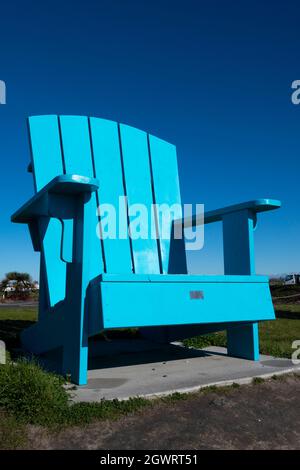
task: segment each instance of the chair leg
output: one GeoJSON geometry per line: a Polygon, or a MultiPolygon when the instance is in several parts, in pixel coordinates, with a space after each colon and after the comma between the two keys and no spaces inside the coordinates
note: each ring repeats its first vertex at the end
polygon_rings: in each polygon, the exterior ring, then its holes
{"type": "Polygon", "coordinates": [[[258,324],[257,322],[249,324],[235,327],[227,329],[227,347],[228,355],[230,356],[243,358],[255,361],[259,361],[259,345],[258,324]]]}
{"type": "Polygon", "coordinates": [[[66,308],[64,313],[64,317],[63,371],[65,375],[70,374],[71,382],[81,385],[87,384],[88,359],[88,311],[86,293],[90,279],[89,262],[91,234],[90,226],[87,221],[92,220],[93,208],[94,206],[89,203],[90,197],[89,193],[85,193],[79,197],[78,202],[77,213],[73,231],[73,259],[72,263],[67,263],[66,296],[66,308]]]}
{"type": "Polygon", "coordinates": [[[76,345],[74,341],[68,341],[63,347],[63,358],[62,371],[64,376],[70,376],[70,380],[78,385],[87,385],[88,360],[88,346],[81,346],[78,342],[76,345]]]}

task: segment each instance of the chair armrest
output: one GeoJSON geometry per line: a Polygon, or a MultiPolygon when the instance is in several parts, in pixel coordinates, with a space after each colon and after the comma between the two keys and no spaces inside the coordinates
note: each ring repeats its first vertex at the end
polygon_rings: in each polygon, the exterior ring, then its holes
{"type": "MultiPolygon", "coordinates": [[[[55,217],[56,206],[58,213],[62,212],[57,200],[57,196],[63,196],[69,200],[72,197],[81,193],[91,193],[95,191],[99,188],[99,183],[97,179],[78,175],[60,175],[51,181],[40,191],[34,196],[17,211],[11,216],[11,221],[17,223],[28,223],[37,218],[42,216],[55,217]]],[[[62,215],[58,215],[59,218],[62,215]]]]}
{"type": "MultiPolygon", "coordinates": [[[[258,200],[249,201],[247,202],[229,206],[220,209],[209,211],[204,214],[204,224],[208,224],[213,222],[222,221],[224,216],[236,212],[247,210],[251,211],[255,214],[259,212],[263,212],[272,210],[277,209],[281,207],[281,202],[277,200],[269,199],[256,199],[258,200]]],[[[186,228],[191,227],[196,227],[199,223],[197,216],[198,215],[194,215],[181,220],[186,228]]]]}

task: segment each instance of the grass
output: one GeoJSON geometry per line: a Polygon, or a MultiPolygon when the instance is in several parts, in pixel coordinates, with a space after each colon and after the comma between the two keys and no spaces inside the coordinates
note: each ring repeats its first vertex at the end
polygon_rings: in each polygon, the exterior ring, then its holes
{"type": "Polygon", "coordinates": [[[63,378],[54,374],[48,373],[42,370],[36,362],[21,359],[15,363],[9,362],[0,367],[0,407],[17,418],[19,421],[32,424],[51,425],[54,419],[58,423],[64,420],[62,414],[68,407],[68,395],[62,386],[64,382],[63,378]]]}
{"type": "Polygon", "coordinates": [[[189,347],[200,348],[204,348],[210,346],[215,346],[226,347],[227,343],[226,337],[226,333],[225,331],[221,331],[213,334],[210,334],[198,336],[186,339],[183,342],[185,346],[189,347]]]}
{"type": "Polygon", "coordinates": [[[258,377],[254,377],[252,381],[253,384],[256,385],[262,384],[265,380],[264,378],[258,377]]]}
{"type": "Polygon", "coordinates": [[[275,286],[271,286],[271,291],[273,298],[280,297],[286,297],[286,296],[299,294],[300,296],[300,285],[273,285],[275,286]]]}
{"type": "Polygon", "coordinates": [[[274,321],[263,322],[259,327],[260,335],[260,350],[262,354],[268,354],[280,357],[290,358],[293,351],[292,346],[293,341],[300,339],[300,321],[293,319],[285,319],[281,318],[274,321]]]}
{"type": "Polygon", "coordinates": [[[276,312],[284,311],[294,313],[300,313],[300,304],[276,304],[275,306],[276,312]]]}
{"type": "Polygon", "coordinates": [[[22,308],[18,307],[14,308],[15,307],[0,307],[0,320],[8,320],[29,321],[36,321],[37,319],[37,309],[33,307],[26,307],[22,308]]]}

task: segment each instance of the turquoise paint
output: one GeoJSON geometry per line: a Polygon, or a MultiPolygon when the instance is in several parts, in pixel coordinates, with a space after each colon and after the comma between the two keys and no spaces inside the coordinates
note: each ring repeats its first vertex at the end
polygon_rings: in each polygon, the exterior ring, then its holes
{"type": "Polygon", "coordinates": [[[102,300],[103,322],[104,328],[136,327],[218,323],[230,322],[266,320],[270,320],[275,318],[269,289],[268,282],[251,283],[243,282],[190,282],[181,283],[163,282],[119,282],[103,282],[93,289],[100,288],[100,295],[102,300]],[[202,291],[203,298],[192,299],[190,293],[202,291]]]}
{"type": "MultiPolygon", "coordinates": [[[[13,222],[28,223],[34,249],[41,252],[39,322],[22,333],[23,346],[37,354],[62,347],[62,362],[57,364],[57,370],[64,374],[71,374],[72,381],[83,385],[87,380],[88,337],[108,328],[139,327],[153,339],[167,342],[177,338],[227,329],[229,354],[254,360],[259,359],[258,321],[275,319],[267,278],[255,275],[253,234],[256,224],[256,213],[281,207],[277,200],[259,199],[205,213],[204,223],[221,222],[223,226],[224,250],[224,276],[187,275],[184,241],[173,241],[172,235],[173,225],[171,219],[169,239],[152,240],[100,240],[96,235],[96,227],[100,220],[96,212],[97,204],[103,202],[117,205],[118,196],[127,196],[130,204],[141,203],[148,205],[181,203],[175,147],[170,144],[137,129],[102,119],[79,116],[38,116],[28,119],[32,152],[32,167],[36,194],[11,217],[13,222]]],[[[196,217],[192,217],[185,222],[190,226],[196,225],[196,217]]],[[[156,218],[159,236],[160,224],[156,218]]]]}
{"type": "MultiPolygon", "coordinates": [[[[128,205],[143,204],[147,207],[149,216],[147,220],[150,227],[152,214],[150,208],[153,203],[153,198],[151,186],[151,179],[147,137],[146,133],[132,127],[120,124],[120,131],[126,195],[128,199],[128,205]]],[[[160,273],[159,259],[156,240],[151,238],[145,239],[131,239],[133,258],[133,269],[135,273],[160,273]]],[[[137,216],[129,216],[129,223],[133,223],[137,216]]]]}
{"type": "MultiPolygon", "coordinates": [[[[97,118],[90,118],[91,137],[95,170],[95,174],[101,182],[98,191],[98,203],[105,204],[109,204],[117,208],[119,204],[119,199],[125,196],[123,181],[118,126],[115,122],[97,118]]],[[[111,239],[107,238],[103,240],[103,244],[105,261],[106,271],[112,273],[117,272],[121,273],[132,272],[132,264],[129,238],[125,238],[111,239]]],[[[120,229],[118,213],[116,214],[116,230],[119,235],[120,229]]],[[[126,214],[125,200],[123,199],[124,203],[124,213],[126,214]]],[[[108,216],[104,213],[104,217],[108,216]]]]}
{"type": "MultiPolygon", "coordinates": [[[[66,173],[70,174],[81,175],[90,178],[94,178],[95,174],[93,165],[91,144],[89,130],[88,118],[81,116],[61,116],[59,119],[60,123],[63,153],[65,165],[66,173]]],[[[100,239],[96,235],[96,229],[98,221],[97,212],[97,204],[96,195],[94,192],[87,203],[85,209],[88,215],[89,231],[91,232],[89,249],[93,255],[90,259],[88,282],[98,275],[103,272],[103,262],[100,239]]],[[[69,223],[68,228],[71,232],[72,228],[69,223]]]]}
{"type": "MultiPolygon", "coordinates": [[[[156,205],[167,204],[170,206],[176,205],[181,206],[181,201],[177,162],[176,147],[171,144],[153,136],[149,136],[149,146],[152,172],[155,202],[156,205]]],[[[163,274],[170,272],[187,273],[185,249],[184,244],[184,240],[172,240],[172,222],[181,215],[171,214],[170,225],[165,228],[169,229],[169,234],[168,238],[162,236],[162,222],[161,217],[157,216],[157,221],[159,237],[159,247],[163,274]]]]}
{"type": "MultiPolygon", "coordinates": [[[[34,179],[35,190],[39,191],[47,185],[53,178],[64,173],[64,169],[61,151],[58,120],[57,116],[33,116],[28,119],[28,123],[31,148],[31,162],[34,179]]],[[[60,253],[60,247],[62,231],[62,225],[57,221],[52,219],[46,221],[48,228],[42,243],[42,251],[45,261],[45,271],[40,279],[47,289],[47,295],[51,306],[64,299],[66,294],[65,286],[66,284],[66,264],[61,260],[60,253]]]]}

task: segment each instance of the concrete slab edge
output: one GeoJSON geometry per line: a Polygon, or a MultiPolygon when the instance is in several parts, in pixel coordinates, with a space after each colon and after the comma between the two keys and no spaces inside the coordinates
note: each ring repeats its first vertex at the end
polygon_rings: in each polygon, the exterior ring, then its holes
{"type": "Polygon", "coordinates": [[[136,395],[128,397],[118,398],[119,401],[125,401],[131,398],[143,398],[150,399],[160,398],[164,397],[169,396],[175,393],[194,393],[203,389],[210,387],[221,387],[230,386],[234,384],[245,385],[252,383],[253,379],[258,378],[264,379],[268,379],[274,376],[278,376],[293,373],[300,371],[300,366],[298,367],[289,368],[282,370],[268,373],[245,377],[227,380],[225,380],[189,387],[175,389],[171,389],[166,391],[160,392],[156,392],[148,394],[136,395]]]}

